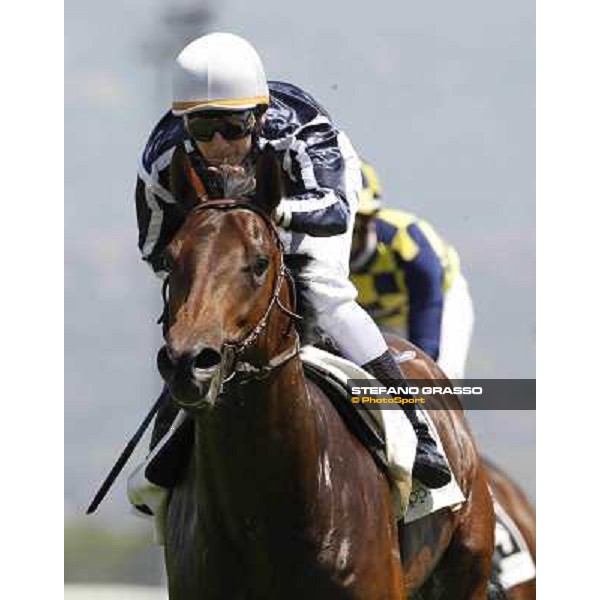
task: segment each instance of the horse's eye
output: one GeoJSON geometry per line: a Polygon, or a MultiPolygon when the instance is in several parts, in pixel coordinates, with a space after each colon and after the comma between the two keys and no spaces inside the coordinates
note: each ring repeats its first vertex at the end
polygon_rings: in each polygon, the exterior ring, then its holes
{"type": "Polygon", "coordinates": [[[269,259],[264,256],[259,256],[255,261],[253,268],[253,274],[257,277],[262,276],[266,271],[269,265],[269,259]]]}

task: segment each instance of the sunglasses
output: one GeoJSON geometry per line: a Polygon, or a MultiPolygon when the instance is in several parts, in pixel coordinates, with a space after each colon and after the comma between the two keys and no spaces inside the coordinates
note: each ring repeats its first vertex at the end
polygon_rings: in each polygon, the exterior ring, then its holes
{"type": "Polygon", "coordinates": [[[188,133],[197,141],[204,142],[210,142],[217,132],[225,139],[231,141],[239,140],[248,135],[252,132],[256,125],[256,118],[253,112],[246,111],[241,113],[217,114],[205,115],[194,117],[185,116],[185,122],[188,133]]]}

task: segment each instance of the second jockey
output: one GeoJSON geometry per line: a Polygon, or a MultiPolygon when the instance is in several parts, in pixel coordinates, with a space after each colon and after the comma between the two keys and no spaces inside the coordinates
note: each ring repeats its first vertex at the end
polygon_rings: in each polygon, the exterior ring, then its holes
{"type": "Polygon", "coordinates": [[[358,301],[381,327],[392,330],[407,338],[430,356],[451,379],[462,379],[471,339],[474,319],[473,305],[466,280],[461,272],[459,256],[454,248],[445,242],[428,222],[403,210],[382,206],[379,178],[371,164],[361,161],[362,187],[353,235],[351,259],[351,278],[358,291],[358,301]]]}
{"type": "MultiPolygon", "coordinates": [[[[307,255],[313,259],[302,273],[320,327],[337,345],[344,357],[362,366],[379,380],[402,382],[404,378],[374,321],[356,301],[356,290],[349,278],[349,263],[353,225],[361,187],[360,162],[348,138],[333,123],[330,116],[311,95],[289,83],[266,80],[262,63],[254,48],[242,38],[227,33],[214,33],[195,40],[186,46],[176,58],[173,76],[173,104],[150,135],[139,165],[136,198],[140,250],[143,258],[158,275],[165,275],[162,262],[163,251],[181,225],[191,207],[171,192],[169,168],[176,149],[185,152],[209,199],[237,196],[252,197],[255,157],[269,143],[280,157],[286,193],[274,215],[286,252],[307,255]]],[[[417,434],[418,444],[413,475],[428,487],[437,488],[450,482],[450,472],[415,405],[406,405],[405,412],[417,434]]],[[[173,403],[167,402],[158,415],[152,445],[156,444],[173,419],[173,403]]]]}

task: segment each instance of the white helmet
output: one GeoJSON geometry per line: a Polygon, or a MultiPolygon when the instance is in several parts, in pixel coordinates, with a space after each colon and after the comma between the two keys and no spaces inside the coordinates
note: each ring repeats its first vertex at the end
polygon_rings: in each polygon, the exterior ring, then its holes
{"type": "Polygon", "coordinates": [[[213,33],[193,40],[178,54],[173,73],[173,93],[172,112],[176,115],[183,115],[194,111],[211,110],[245,110],[269,104],[269,92],[262,62],[256,51],[247,41],[236,35],[225,33],[213,33]]]}

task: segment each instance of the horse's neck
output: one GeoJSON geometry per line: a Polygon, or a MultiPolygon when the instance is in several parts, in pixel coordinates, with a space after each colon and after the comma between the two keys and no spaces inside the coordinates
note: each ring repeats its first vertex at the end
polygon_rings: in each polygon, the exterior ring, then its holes
{"type": "Polygon", "coordinates": [[[266,379],[247,382],[237,387],[233,395],[237,398],[236,406],[240,407],[240,412],[253,422],[258,423],[262,422],[265,426],[279,424],[284,428],[290,425],[289,418],[299,422],[308,427],[313,410],[310,396],[307,389],[303,368],[300,358],[296,356],[284,365],[275,369],[266,379]]]}
{"type": "Polygon", "coordinates": [[[211,471],[219,481],[219,486],[228,489],[230,494],[242,494],[258,498],[261,486],[270,488],[270,481],[282,481],[287,477],[297,476],[299,470],[304,472],[314,469],[320,459],[319,415],[313,404],[314,400],[308,392],[300,359],[296,357],[278,368],[264,381],[252,381],[235,386],[210,414],[198,420],[199,448],[203,460],[212,463],[211,471]]]}

